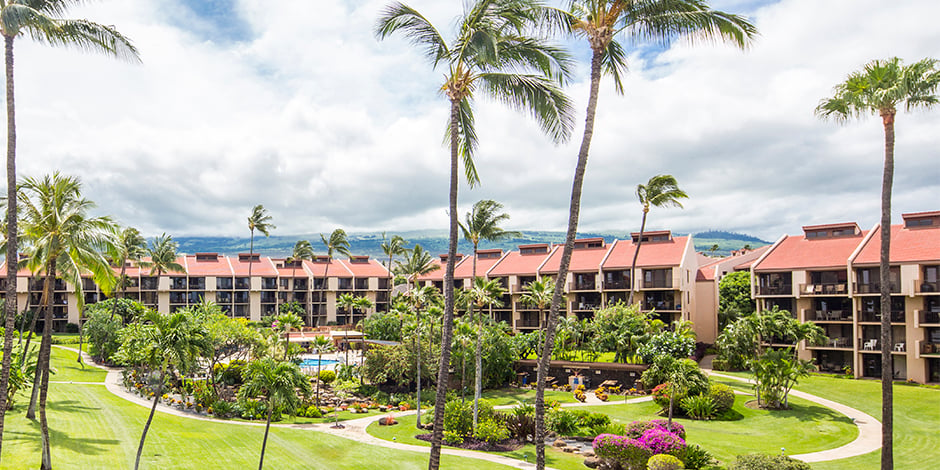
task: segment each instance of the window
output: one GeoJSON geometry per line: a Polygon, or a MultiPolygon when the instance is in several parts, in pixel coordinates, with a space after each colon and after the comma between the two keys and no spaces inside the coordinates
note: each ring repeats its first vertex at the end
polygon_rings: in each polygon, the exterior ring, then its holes
{"type": "Polygon", "coordinates": [[[908,228],[925,227],[933,225],[934,219],[930,218],[921,218],[919,219],[909,219],[905,221],[905,227],[908,228]]]}

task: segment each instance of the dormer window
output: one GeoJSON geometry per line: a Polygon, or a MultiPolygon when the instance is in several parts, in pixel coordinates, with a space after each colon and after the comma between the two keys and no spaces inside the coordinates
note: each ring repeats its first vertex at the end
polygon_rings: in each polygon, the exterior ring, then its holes
{"type": "Polygon", "coordinates": [[[260,255],[258,254],[239,254],[239,261],[244,262],[256,262],[260,261],[260,255]]]}
{"type": "Polygon", "coordinates": [[[845,223],[841,224],[824,225],[808,226],[804,226],[803,228],[806,239],[822,239],[842,237],[850,237],[859,235],[861,231],[856,223],[845,223]]]}
{"type": "Polygon", "coordinates": [[[547,254],[549,250],[549,246],[546,244],[540,244],[536,245],[523,245],[519,246],[519,250],[521,255],[541,254],[547,254]]]}
{"type": "MultiPolygon", "coordinates": [[[[643,235],[642,242],[646,243],[667,242],[671,240],[671,231],[653,231],[651,232],[644,232],[643,235]]],[[[631,233],[632,242],[637,244],[640,240],[640,233],[631,233]]]]}
{"type": "Polygon", "coordinates": [[[594,238],[590,239],[575,240],[574,247],[576,249],[603,248],[604,246],[604,240],[601,238],[594,238]]]}
{"type": "Polygon", "coordinates": [[[196,260],[199,261],[218,261],[218,253],[196,253],[196,260]]]}
{"type": "Polygon", "coordinates": [[[478,259],[499,259],[502,255],[502,250],[479,250],[478,253],[478,259]]]}
{"type": "Polygon", "coordinates": [[[354,256],[350,258],[350,262],[352,263],[363,264],[367,264],[369,261],[369,257],[367,256],[354,256]]]}

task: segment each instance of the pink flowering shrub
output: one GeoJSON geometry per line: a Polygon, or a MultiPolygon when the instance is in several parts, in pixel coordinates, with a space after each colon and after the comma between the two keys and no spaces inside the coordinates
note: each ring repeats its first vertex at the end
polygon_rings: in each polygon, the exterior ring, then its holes
{"type": "Polygon", "coordinates": [[[666,420],[653,420],[649,421],[635,421],[625,426],[625,436],[636,439],[640,438],[643,434],[652,429],[656,429],[672,433],[683,439],[685,438],[686,434],[684,427],[680,424],[676,422],[670,423],[666,420]]]}
{"type": "Polygon", "coordinates": [[[686,445],[685,441],[677,435],[664,429],[655,428],[647,431],[637,440],[640,444],[649,449],[652,455],[665,454],[675,455],[682,451],[686,445]]]}
{"type": "Polygon", "coordinates": [[[612,434],[600,434],[593,440],[593,448],[596,455],[603,459],[608,459],[617,462],[626,470],[642,470],[646,468],[646,461],[653,455],[649,448],[638,440],[624,436],[620,436],[612,434]]]}

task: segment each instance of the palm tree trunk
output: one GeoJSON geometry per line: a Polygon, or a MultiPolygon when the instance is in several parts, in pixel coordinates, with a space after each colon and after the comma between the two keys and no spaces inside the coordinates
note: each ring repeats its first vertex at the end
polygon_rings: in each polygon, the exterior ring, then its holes
{"type": "MultiPolygon", "coordinates": [[[[44,361],[43,356],[43,350],[46,345],[46,335],[45,337],[46,326],[50,325],[52,316],[50,303],[51,299],[53,272],[51,280],[48,273],[44,280],[43,291],[40,303],[40,311],[44,316],[44,326],[39,355],[35,369],[33,386],[31,392],[31,397],[26,416],[27,419],[35,419],[36,410],[42,378],[42,372],[47,365],[44,361]]],[[[29,343],[28,338],[26,348],[24,351],[28,351],[29,343]]],[[[25,364],[25,352],[21,362],[25,364]]],[[[47,273],[50,272],[47,265],[47,273]]],[[[55,265],[53,261],[50,265],[55,265]]]]}
{"type": "Polygon", "coordinates": [[[269,399],[267,414],[266,424],[264,436],[262,446],[258,469],[261,470],[263,469],[264,454],[265,454],[267,440],[268,440],[269,431],[273,409],[273,404],[269,399]]]}
{"type": "Polygon", "coordinates": [[[458,234],[457,204],[458,188],[458,121],[460,100],[452,97],[450,114],[451,122],[451,129],[450,141],[451,146],[450,165],[449,210],[449,241],[448,256],[444,278],[444,294],[445,304],[442,322],[441,355],[435,401],[435,409],[431,453],[429,461],[429,470],[437,470],[440,465],[440,458],[443,434],[443,422],[447,388],[453,328],[454,310],[454,273],[458,234]]]}
{"type": "Polygon", "coordinates": [[[328,273],[330,265],[332,261],[332,256],[328,256],[327,263],[325,267],[324,274],[324,281],[323,286],[321,290],[321,300],[324,304],[324,308],[326,304],[326,295],[328,288],[328,273]]]}
{"type": "MultiPolygon", "coordinates": [[[[478,406],[482,393],[482,326],[481,311],[476,312],[477,318],[477,335],[475,343],[475,366],[474,389],[474,397],[472,411],[472,429],[476,431],[478,420],[478,406]]],[[[477,269],[478,243],[474,242],[471,289],[476,281],[477,269]]],[[[471,301],[469,306],[470,312],[470,318],[473,319],[474,309],[474,302],[471,301]]]]}
{"type": "Polygon", "coordinates": [[[638,256],[642,244],[648,212],[648,208],[644,206],[642,221],[636,248],[632,261],[630,272],[630,283],[628,303],[629,305],[633,304],[635,284],[636,280],[634,275],[635,273],[638,256]]]}
{"type": "MultiPolygon", "coordinates": [[[[41,376],[39,395],[40,428],[42,443],[42,469],[52,469],[48,426],[46,412],[46,407],[48,392],[52,323],[53,318],[52,309],[47,298],[42,341],[40,348],[36,374],[41,376]]],[[[55,278],[56,266],[56,261],[53,257],[48,263],[45,290],[51,295],[52,282],[55,278]]]]}
{"type": "Polygon", "coordinates": [[[417,325],[415,333],[416,369],[416,402],[417,425],[418,429],[421,429],[421,348],[420,331],[421,327],[420,308],[419,306],[416,310],[416,321],[417,325]]]}
{"type": "Polygon", "coordinates": [[[322,346],[318,348],[318,361],[317,370],[316,383],[315,402],[317,407],[319,407],[319,399],[320,377],[320,373],[322,361],[322,350],[322,346]]]}
{"type": "Polygon", "coordinates": [[[881,222],[880,278],[881,328],[881,344],[882,414],[882,433],[881,470],[893,470],[893,361],[890,353],[893,348],[891,335],[890,260],[891,211],[891,200],[894,166],[894,142],[895,138],[894,125],[895,113],[882,113],[885,136],[885,154],[881,201],[882,205],[881,222]]]}
{"type": "Polygon", "coordinates": [[[249,257],[249,295],[250,297],[251,285],[251,281],[253,261],[253,234],[254,230],[251,230],[250,242],[249,257]]]}
{"type": "Polygon", "coordinates": [[[158,402],[161,398],[165,380],[165,372],[161,371],[159,384],[154,396],[154,400],[147,420],[143,429],[136,456],[134,469],[138,470],[140,461],[142,454],[143,448],[147,433],[152,422],[158,402]]]}
{"type": "Polygon", "coordinates": [[[7,212],[6,216],[7,226],[5,306],[4,304],[5,325],[2,366],[0,370],[0,447],[2,447],[2,438],[4,427],[5,414],[7,409],[7,394],[11,366],[12,348],[12,337],[17,309],[16,293],[18,251],[17,246],[17,219],[16,214],[17,202],[15,160],[16,141],[14,93],[13,56],[13,47],[15,36],[4,35],[5,55],[7,129],[7,212]]]}
{"type": "MultiPolygon", "coordinates": [[[[42,303],[43,301],[41,297],[40,302],[39,311],[32,313],[27,337],[25,346],[23,351],[28,351],[32,337],[34,334],[38,320],[38,316],[42,314],[42,303]]],[[[25,362],[25,355],[22,355],[20,362],[20,367],[22,367],[25,362]]]]}
{"type": "Polygon", "coordinates": [[[536,424],[536,469],[545,470],[545,405],[544,400],[545,380],[548,374],[554,341],[556,323],[561,304],[579,219],[581,193],[594,126],[601,75],[602,50],[595,49],[592,54],[590,95],[586,113],[584,134],[579,151],[573,182],[570,202],[568,226],[565,244],[559,266],[559,270],[546,327],[546,333],[541,356],[538,363],[535,406],[536,424]]]}

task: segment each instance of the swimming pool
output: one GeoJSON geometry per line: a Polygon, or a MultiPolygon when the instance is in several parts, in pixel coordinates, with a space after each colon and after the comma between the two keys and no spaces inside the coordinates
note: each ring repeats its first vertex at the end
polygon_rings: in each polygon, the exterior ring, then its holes
{"type": "Polygon", "coordinates": [[[336,364],[340,361],[329,359],[324,359],[320,360],[316,359],[304,359],[299,366],[305,368],[309,367],[326,366],[331,366],[336,364]]]}

